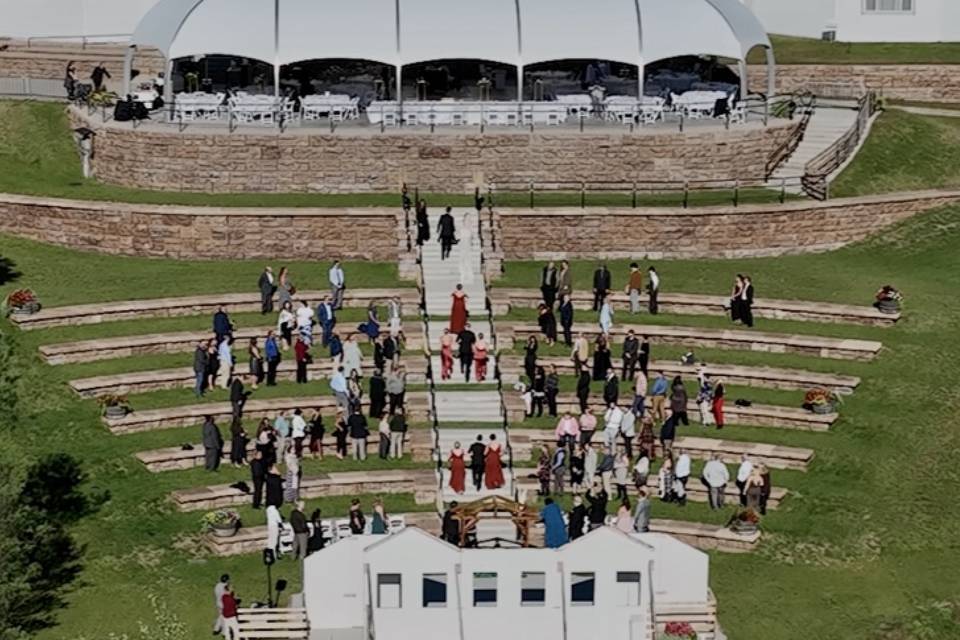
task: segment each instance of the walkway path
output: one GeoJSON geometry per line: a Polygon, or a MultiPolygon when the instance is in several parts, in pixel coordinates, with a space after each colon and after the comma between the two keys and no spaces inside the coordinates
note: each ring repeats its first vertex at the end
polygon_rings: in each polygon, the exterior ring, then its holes
{"type": "MultiPolygon", "coordinates": [[[[772,186],[776,187],[780,178],[793,178],[804,175],[806,164],[815,157],[835,142],[855,124],[857,116],[856,108],[830,108],[818,107],[811,118],[802,141],[793,154],[774,173],[770,181],[772,186]]],[[[799,185],[787,186],[787,191],[793,193],[802,193],[802,189],[799,185]]]]}
{"type": "MultiPolygon", "coordinates": [[[[435,417],[438,423],[438,454],[443,464],[454,442],[459,440],[465,449],[480,434],[496,433],[506,451],[509,443],[508,434],[504,427],[501,395],[494,378],[495,364],[491,356],[485,382],[478,383],[471,377],[475,389],[443,389],[451,385],[464,385],[466,381],[456,360],[452,379],[445,381],[440,380],[440,337],[448,326],[451,307],[451,294],[459,283],[467,293],[471,328],[478,335],[482,333],[493,351],[494,342],[486,306],[486,288],[482,272],[482,252],[476,211],[468,209],[457,209],[453,211],[459,242],[446,260],[441,259],[440,246],[436,239],[436,225],[442,212],[435,212],[431,217],[433,239],[423,246],[421,256],[427,312],[430,317],[427,330],[431,353],[431,367],[436,387],[434,398],[435,417]],[[455,429],[445,428],[445,424],[459,426],[477,424],[477,428],[455,429]]],[[[492,494],[513,495],[513,482],[508,469],[504,469],[507,485],[496,491],[483,490],[478,493],[471,487],[465,496],[458,496],[449,491],[447,470],[442,473],[444,500],[469,499],[492,494]]]]}

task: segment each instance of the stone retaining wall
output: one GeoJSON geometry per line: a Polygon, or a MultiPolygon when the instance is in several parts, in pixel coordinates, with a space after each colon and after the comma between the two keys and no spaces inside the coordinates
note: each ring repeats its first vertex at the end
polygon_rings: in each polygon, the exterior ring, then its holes
{"type": "MultiPolygon", "coordinates": [[[[846,64],[822,65],[781,65],[777,67],[777,86],[779,91],[788,92],[804,89],[809,83],[852,83],[862,85],[865,89],[874,90],[889,98],[916,101],[949,102],[960,102],[960,65],[856,65],[846,64]]],[[[766,93],[766,68],[761,66],[750,66],[749,73],[751,90],[766,93]]]]}
{"type": "MultiPolygon", "coordinates": [[[[778,205],[758,205],[693,209],[589,209],[500,210],[498,244],[506,259],[537,259],[548,256],[591,257],[712,257],[763,256],[825,251],[862,239],[889,225],[929,209],[960,201],[960,190],[895,194],[819,202],[801,201],[778,205]]],[[[396,261],[399,257],[398,233],[402,232],[393,209],[259,209],[157,206],[44,199],[0,194],[0,232],[63,246],[112,254],[190,259],[269,258],[292,255],[308,260],[337,258],[396,261]]]]}
{"type": "Polygon", "coordinates": [[[778,121],[765,128],[761,124],[699,132],[639,133],[579,133],[574,130],[488,130],[486,134],[445,132],[431,135],[424,127],[413,133],[339,130],[336,134],[267,131],[259,132],[209,133],[193,127],[180,134],[173,128],[138,128],[88,121],[79,110],[69,111],[75,126],[82,124],[96,130],[94,169],[98,179],[111,184],[150,189],[207,192],[320,192],[324,193],[397,192],[404,181],[423,190],[459,193],[471,191],[474,184],[496,180],[548,182],[613,181],[754,180],[764,175],[768,158],[789,138],[799,122],[778,121]]]}
{"type": "Polygon", "coordinates": [[[506,259],[536,259],[548,257],[593,258],[660,257],[681,258],[766,256],[826,251],[860,240],[888,226],[926,210],[960,201],[960,191],[954,190],[837,199],[824,202],[799,201],[788,204],[686,209],[603,209],[503,210],[499,212],[501,231],[499,241],[506,259]]]}
{"type": "Polygon", "coordinates": [[[111,254],[192,259],[258,258],[295,257],[302,260],[357,259],[398,261],[398,225],[394,209],[233,209],[209,207],[180,207],[56,200],[0,195],[0,232],[68,247],[111,254]]]}
{"type": "MultiPolygon", "coordinates": [[[[119,88],[121,83],[125,46],[118,44],[91,44],[84,47],[78,44],[53,43],[38,41],[28,48],[25,41],[0,39],[0,45],[6,44],[7,48],[0,52],[0,77],[63,80],[68,62],[73,61],[76,65],[81,82],[90,83],[89,75],[96,64],[103,62],[113,79],[108,81],[109,88],[119,88]]],[[[144,78],[152,78],[164,70],[164,59],[157,50],[138,50],[134,57],[133,67],[144,78]]]]}

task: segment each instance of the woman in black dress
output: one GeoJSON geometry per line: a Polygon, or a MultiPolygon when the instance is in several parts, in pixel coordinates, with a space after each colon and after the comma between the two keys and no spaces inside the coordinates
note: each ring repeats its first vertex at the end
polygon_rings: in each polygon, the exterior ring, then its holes
{"type": "Polygon", "coordinates": [[[598,381],[605,380],[607,372],[611,367],[611,354],[606,337],[601,334],[598,337],[595,344],[595,351],[593,357],[593,380],[598,381]]]}
{"type": "Polygon", "coordinates": [[[420,199],[416,206],[417,241],[417,245],[421,246],[430,239],[430,225],[427,210],[426,200],[420,199]]]}
{"type": "Polygon", "coordinates": [[[345,458],[347,454],[348,442],[348,435],[349,431],[344,412],[340,410],[337,415],[335,423],[336,456],[341,460],[345,458]]]}
{"type": "Polygon", "coordinates": [[[541,303],[538,308],[538,323],[541,330],[545,337],[547,346],[555,344],[557,339],[557,324],[555,316],[551,308],[546,305],[541,303]]]}
{"type": "Polygon", "coordinates": [[[325,433],[325,429],[320,409],[316,408],[309,424],[309,433],[310,437],[309,450],[315,459],[323,460],[323,437],[325,433]]]}
{"type": "Polygon", "coordinates": [[[581,444],[576,444],[570,457],[571,488],[574,493],[581,491],[585,473],[584,458],[584,452],[581,444]]]}
{"type": "Polygon", "coordinates": [[[543,413],[545,394],[545,386],[546,376],[543,366],[536,366],[532,382],[533,407],[536,417],[541,417],[543,413]]]}
{"type": "Polygon", "coordinates": [[[532,382],[536,368],[538,344],[536,336],[530,335],[525,346],[524,368],[527,378],[532,382]]]}

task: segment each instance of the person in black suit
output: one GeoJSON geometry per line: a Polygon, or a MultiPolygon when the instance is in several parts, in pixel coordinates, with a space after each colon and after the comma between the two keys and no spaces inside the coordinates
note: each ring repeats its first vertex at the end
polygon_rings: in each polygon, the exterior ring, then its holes
{"type": "Polygon", "coordinates": [[[266,497],[265,502],[266,506],[270,506],[281,507],[283,503],[283,479],[275,463],[269,467],[265,477],[266,497]]]}
{"type": "Polygon", "coordinates": [[[421,246],[430,239],[430,228],[426,201],[421,199],[417,204],[415,214],[417,230],[417,238],[416,242],[418,246],[421,246]]]}
{"type": "Polygon", "coordinates": [[[245,391],[242,379],[243,375],[236,375],[233,379],[230,386],[230,400],[232,408],[232,418],[233,422],[238,422],[242,419],[243,407],[251,392],[245,391]]]}
{"type": "Polygon", "coordinates": [[[261,274],[258,283],[258,287],[261,294],[261,314],[273,312],[274,308],[273,301],[273,297],[277,289],[271,267],[267,266],[261,274]]]}
{"type": "Polygon", "coordinates": [[[754,296],[754,289],[751,278],[745,275],[743,290],[741,296],[741,303],[740,307],[741,319],[744,325],[748,327],[753,327],[754,321],[752,307],[754,296]]]}
{"type": "Polygon", "coordinates": [[[555,301],[558,289],[558,274],[554,262],[550,261],[542,270],[540,288],[543,300],[547,307],[552,308],[555,301]]]}
{"type": "Polygon", "coordinates": [[[593,308],[594,311],[599,311],[601,304],[611,289],[611,275],[605,264],[601,263],[594,274],[593,281],[593,291],[594,295],[593,308]]]}
{"type": "Polygon", "coordinates": [[[603,396],[605,404],[609,405],[617,403],[619,395],[619,379],[613,369],[609,369],[607,375],[604,385],[603,396]]]}
{"type": "Polygon", "coordinates": [[[591,379],[590,372],[584,367],[580,372],[577,383],[577,395],[581,413],[586,413],[588,406],[588,400],[590,391],[591,379]]]}
{"type": "Polygon", "coordinates": [[[629,330],[622,347],[622,379],[627,380],[631,380],[634,378],[639,356],[639,341],[635,335],[633,330],[629,330]]]}
{"type": "Polygon", "coordinates": [[[266,467],[262,453],[259,449],[254,451],[253,458],[249,463],[253,488],[253,509],[260,509],[263,499],[263,492],[266,475],[266,467]]]}
{"type": "Polygon", "coordinates": [[[441,247],[441,259],[446,259],[450,254],[452,246],[456,243],[455,236],[455,222],[451,213],[452,207],[447,207],[445,213],[440,216],[437,230],[441,247]]]}
{"type": "Polygon", "coordinates": [[[448,510],[444,513],[442,523],[442,538],[449,543],[460,547],[460,522],[453,517],[453,511],[458,505],[458,501],[452,501],[449,506],[448,510]]]}
{"type": "Polygon", "coordinates": [[[478,435],[476,441],[469,447],[470,461],[470,465],[473,483],[477,491],[481,490],[485,465],[485,455],[486,447],[483,441],[483,435],[478,435]]]}
{"type": "Polygon", "coordinates": [[[470,377],[473,361],[473,347],[477,340],[476,336],[471,329],[470,323],[466,323],[463,331],[457,336],[457,342],[459,346],[458,353],[461,366],[461,370],[464,375],[466,383],[470,381],[470,377]]]}
{"type": "Polygon", "coordinates": [[[386,404],[387,397],[386,388],[386,382],[380,369],[375,369],[369,381],[369,416],[379,418],[383,414],[386,404]]]}
{"type": "Polygon", "coordinates": [[[213,317],[213,332],[215,333],[218,346],[224,338],[232,336],[232,325],[226,312],[224,306],[220,305],[213,317]]]}
{"type": "Polygon", "coordinates": [[[647,336],[641,336],[639,352],[639,368],[646,377],[648,373],[648,369],[650,353],[650,344],[647,336]]]}
{"type": "Polygon", "coordinates": [[[560,321],[563,331],[564,344],[568,347],[572,347],[572,327],[574,320],[574,308],[570,297],[566,295],[561,295],[560,300],[559,309],[560,321]]]}
{"type": "Polygon", "coordinates": [[[205,467],[207,471],[217,471],[219,467],[223,448],[223,440],[222,435],[211,416],[207,416],[202,427],[202,443],[204,448],[205,462],[205,467]]]}

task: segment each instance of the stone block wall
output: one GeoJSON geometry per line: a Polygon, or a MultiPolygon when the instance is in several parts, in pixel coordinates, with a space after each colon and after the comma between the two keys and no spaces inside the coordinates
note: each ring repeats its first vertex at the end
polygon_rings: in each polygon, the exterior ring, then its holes
{"type": "Polygon", "coordinates": [[[110,254],[188,259],[228,259],[293,257],[304,260],[352,259],[396,262],[399,257],[399,230],[395,209],[232,209],[208,207],[178,207],[40,199],[22,196],[0,195],[0,232],[72,248],[110,254]]]}
{"type": "Polygon", "coordinates": [[[823,202],[800,201],[786,204],[687,209],[589,209],[500,210],[500,242],[506,259],[647,257],[651,258],[750,257],[804,253],[831,250],[867,237],[888,226],[926,210],[960,201],[960,191],[935,191],[840,199],[823,202]]]}
{"type": "MultiPolygon", "coordinates": [[[[810,83],[855,83],[889,98],[902,100],[944,102],[960,102],[960,65],[861,65],[839,64],[835,65],[781,65],[777,67],[777,86],[779,91],[786,92],[802,90],[810,83]]],[[[750,66],[749,72],[751,91],[766,92],[766,70],[764,66],[750,66]]]]}
{"type": "Polygon", "coordinates": [[[82,112],[70,110],[75,126],[83,124],[96,130],[94,168],[97,179],[111,184],[148,189],[205,192],[319,192],[324,193],[397,192],[404,181],[425,191],[466,193],[478,182],[508,182],[659,181],[756,179],[763,176],[768,158],[794,132],[797,122],[781,121],[700,132],[640,133],[580,133],[576,131],[489,131],[485,134],[445,132],[431,135],[425,128],[412,133],[341,130],[333,134],[298,132],[204,132],[200,127],[179,132],[173,127],[140,127],[85,120],[82,112]]]}
{"type": "MultiPolygon", "coordinates": [[[[96,64],[103,62],[113,79],[106,82],[109,88],[118,90],[121,84],[125,46],[120,44],[90,44],[84,47],[79,44],[36,41],[28,47],[25,41],[0,39],[0,45],[7,45],[6,49],[0,52],[0,77],[63,80],[68,62],[73,61],[76,65],[81,83],[89,83],[90,73],[96,64]]],[[[151,79],[164,70],[164,60],[159,51],[146,49],[137,51],[133,60],[133,68],[140,72],[140,78],[151,79]]]]}

